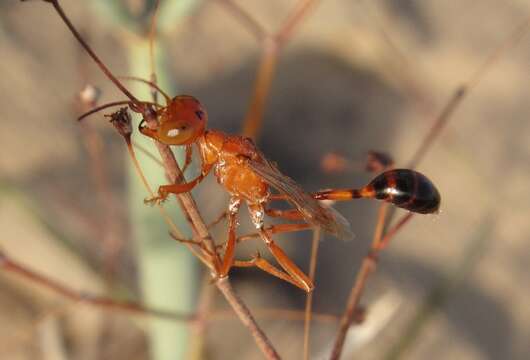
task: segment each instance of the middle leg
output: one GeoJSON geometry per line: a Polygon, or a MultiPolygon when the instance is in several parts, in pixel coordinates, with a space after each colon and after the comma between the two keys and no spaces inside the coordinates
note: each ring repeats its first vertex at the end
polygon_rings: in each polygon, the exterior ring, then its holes
{"type": "Polygon", "coordinates": [[[288,209],[286,210],[274,209],[268,208],[270,209],[265,209],[265,214],[271,217],[282,218],[288,220],[304,220],[304,218],[301,212],[297,209],[288,209]]]}
{"type": "Polygon", "coordinates": [[[234,261],[234,257],[236,241],[237,213],[238,214],[241,202],[241,199],[235,197],[231,197],[229,203],[227,214],[228,214],[228,237],[222,263],[221,268],[219,272],[219,277],[226,277],[228,274],[232,266],[234,261]]]}
{"type": "MultiPolygon", "coordinates": [[[[297,224],[281,224],[271,225],[264,228],[267,233],[274,235],[274,234],[289,233],[294,232],[305,231],[314,229],[314,225],[306,223],[299,223],[297,224]]],[[[260,232],[255,232],[257,233],[252,233],[243,235],[238,237],[237,239],[237,243],[250,240],[255,238],[260,237],[260,232]]]]}

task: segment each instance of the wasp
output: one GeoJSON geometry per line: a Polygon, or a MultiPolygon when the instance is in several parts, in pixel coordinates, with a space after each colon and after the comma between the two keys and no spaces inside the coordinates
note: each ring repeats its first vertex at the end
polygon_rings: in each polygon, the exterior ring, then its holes
{"type": "MultiPolygon", "coordinates": [[[[288,281],[308,292],[314,288],[312,281],[289,258],[271,237],[272,233],[305,229],[311,227],[318,227],[335,236],[345,239],[352,238],[349,222],[332,208],[322,204],[320,200],[348,200],[356,198],[369,198],[383,200],[410,211],[424,214],[437,212],[440,204],[440,194],[432,182],[424,175],[416,171],[407,169],[395,169],[384,172],[376,177],[367,185],[359,189],[334,189],[308,194],[293,180],[280,172],[275,164],[267,159],[251,139],[243,136],[227,134],[217,130],[207,129],[208,116],[206,110],[195,97],[187,95],[179,95],[171,99],[166,96],[167,105],[156,111],[160,126],[153,130],[146,126],[144,120],[139,124],[140,133],[168,145],[185,146],[196,144],[201,162],[201,170],[199,175],[191,181],[184,183],[159,186],[157,197],[148,200],[148,202],[164,201],[170,193],[177,194],[190,191],[202,181],[212,170],[219,184],[223,186],[230,195],[228,210],[228,236],[220,276],[226,276],[234,262],[237,216],[243,201],[248,208],[252,222],[259,234],[278,263],[287,274],[288,281]],[[285,224],[265,228],[264,223],[265,215],[291,220],[303,220],[305,224],[285,224]],[[293,205],[294,209],[282,210],[269,208],[268,204],[275,200],[285,200],[293,205]],[[278,193],[272,195],[271,188],[276,189],[278,193]]],[[[260,259],[261,267],[276,276],[278,271],[271,269],[271,265],[260,259]]]]}

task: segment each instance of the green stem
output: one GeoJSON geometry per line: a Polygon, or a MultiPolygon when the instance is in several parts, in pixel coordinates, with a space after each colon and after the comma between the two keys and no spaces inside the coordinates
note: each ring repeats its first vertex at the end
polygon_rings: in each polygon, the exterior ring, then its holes
{"type": "MultiPolygon", "coordinates": [[[[171,240],[168,234],[168,229],[156,208],[144,205],[143,201],[148,195],[131,165],[129,169],[129,199],[130,219],[137,251],[137,257],[140,270],[140,282],[146,305],[165,308],[175,311],[193,312],[198,280],[198,267],[191,253],[184,247],[171,240]]],[[[153,359],[184,359],[187,351],[188,337],[188,328],[186,324],[177,324],[164,321],[153,320],[149,335],[153,359]]],[[[149,79],[150,74],[149,63],[149,42],[129,42],[127,48],[131,74],[149,79]]],[[[139,160],[153,188],[167,182],[163,169],[143,154],[137,153],[139,160]]],[[[157,58],[157,77],[161,87],[171,92],[167,82],[168,77],[160,60],[163,56],[161,48],[156,50],[157,58]]],[[[175,214],[174,220],[180,229],[187,229],[187,223],[175,202],[169,201],[165,204],[169,214],[175,214]]],[[[133,93],[144,99],[148,99],[150,95],[149,87],[140,83],[135,83],[130,86],[133,93]]],[[[136,135],[135,141],[147,148],[152,149],[152,153],[157,154],[156,149],[150,139],[136,135]]],[[[179,148],[176,153],[178,161],[183,160],[183,155],[179,148]]]]}

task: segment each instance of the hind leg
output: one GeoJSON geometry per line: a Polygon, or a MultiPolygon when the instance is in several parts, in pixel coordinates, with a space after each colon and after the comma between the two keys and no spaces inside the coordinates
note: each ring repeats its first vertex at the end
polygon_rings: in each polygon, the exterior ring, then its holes
{"type": "Polygon", "coordinates": [[[260,236],[267,246],[278,263],[287,274],[291,281],[289,281],[307,292],[311,292],[314,288],[313,282],[287,255],[272,239],[268,232],[265,230],[263,222],[265,211],[261,204],[250,204],[248,205],[252,220],[260,236]]]}

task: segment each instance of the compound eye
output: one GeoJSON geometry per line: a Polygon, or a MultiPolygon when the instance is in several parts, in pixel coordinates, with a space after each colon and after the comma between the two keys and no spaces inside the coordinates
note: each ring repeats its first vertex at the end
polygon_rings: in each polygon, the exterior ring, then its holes
{"type": "Polygon", "coordinates": [[[194,136],[195,133],[194,128],[192,125],[185,123],[165,123],[159,128],[159,132],[160,136],[158,140],[165,144],[172,145],[182,145],[187,144],[192,142],[196,136],[194,136]]]}

